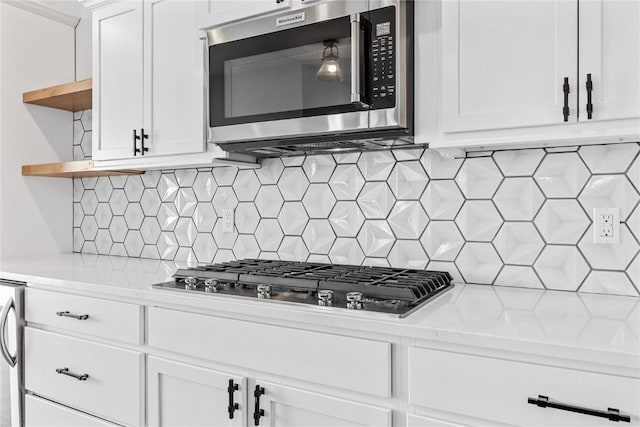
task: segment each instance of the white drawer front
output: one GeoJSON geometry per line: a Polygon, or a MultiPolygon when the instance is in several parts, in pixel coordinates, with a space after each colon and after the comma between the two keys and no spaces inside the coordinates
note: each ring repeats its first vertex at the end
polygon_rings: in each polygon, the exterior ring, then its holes
{"type": "Polygon", "coordinates": [[[391,393],[391,347],[389,343],[293,329],[151,307],[148,311],[148,342],[150,346],[215,361],[349,390],[388,398],[391,393]]]}
{"type": "Polygon", "coordinates": [[[71,409],[28,394],[25,398],[25,427],[116,427],[116,425],[94,417],[75,411],[71,409]]]}
{"type": "Polygon", "coordinates": [[[409,354],[410,403],[425,408],[457,413],[485,420],[496,421],[515,425],[586,426],[611,425],[611,421],[602,418],[550,408],[543,408],[527,403],[528,398],[543,395],[561,403],[606,411],[609,406],[631,416],[631,425],[638,425],[640,412],[640,379],[629,378],[526,363],[426,349],[411,348],[409,354]]]}
{"type": "Polygon", "coordinates": [[[27,327],[25,331],[25,386],[27,390],[39,395],[92,414],[127,425],[140,425],[143,354],[139,353],[68,337],[27,327]],[[56,369],[68,368],[69,372],[77,375],[88,374],[87,380],[81,380],[56,372],[56,369]]]}
{"type": "Polygon", "coordinates": [[[135,344],[142,344],[142,307],[137,305],[49,291],[26,288],[26,321],[98,337],[135,344]],[[86,319],[81,320],[71,317],[57,315],[63,311],[76,316],[89,315],[86,319]]]}

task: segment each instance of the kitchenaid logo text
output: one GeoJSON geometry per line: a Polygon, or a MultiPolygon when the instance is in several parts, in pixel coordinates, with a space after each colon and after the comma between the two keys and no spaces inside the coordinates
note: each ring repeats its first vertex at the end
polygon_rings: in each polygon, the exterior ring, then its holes
{"type": "Polygon", "coordinates": [[[301,12],[299,13],[285,16],[277,18],[276,22],[276,26],[278,27],[296,23],[303,22],[305,21],[305,12],[301,12]]]}

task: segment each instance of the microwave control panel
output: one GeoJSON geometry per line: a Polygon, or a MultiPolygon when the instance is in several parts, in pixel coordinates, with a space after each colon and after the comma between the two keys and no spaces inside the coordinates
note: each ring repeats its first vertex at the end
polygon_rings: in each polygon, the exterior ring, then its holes
{"type": "Polygon", "coordinates": [[[373,10],[369,12],[370,43],[370,92],[371,107],[374,109],[395,108],[396,92],[396,54],[395,7],[387,7],[385,8],[373,10]]]}

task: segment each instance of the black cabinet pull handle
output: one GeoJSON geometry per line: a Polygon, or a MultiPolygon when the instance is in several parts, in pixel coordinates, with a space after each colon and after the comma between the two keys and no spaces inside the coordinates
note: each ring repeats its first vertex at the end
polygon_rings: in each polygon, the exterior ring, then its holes
{"type": "Polygon", "coordinates": [[[137,149],[137,140],[141,139],[140,138],[135,129],[133,131],[133,154],[134,158],[137,154],[138,153],[142,152],[141,151],[138,147],[137,149]]]}
{"type": "Polygon", "coordinates": [[[265,389],[257,384],[254,391],[255,405],[253,417],[254,419],[254,425],[259,426],[260,419],[265,413],[263,409],[260,409],[260,396],[265,394],[265,389]]]}
{"type": "Polygon", "coordinates": [[[148,139],[149,135],[144,133],[144,128],[141,128],[141,156],[142,154],[144,157],[144,153],[149,151],[149,147],[145,147],[145,140],[148,139]]]}
{"type": "Polygon", "coordinates": [[[568,102],[569,94],[570,92],[569,79],[568,77],[564,77],[563,90],[564,98],[564,102],[563,111],[564,121],[567,123],[570,112],[568,102]]]}
{"type": "Polygon", "coordinates": [[[228,407],[229,419],[233,419],[235,410],[239,409],[238,403],[234,403],[234,391],[237,391],[239,388],[238,384],[234,384],[234,380],[229,378],[227,392],[228,390],[228,396],[229,402],[228,407]]]}
{"type": "Polygon", "coordinates": [[[588,119],[591,120],[593,111],[592,96],[593,85],[591,72],[590,73],[586,75],[586,81],[587,101],[586,108],[588,119]]]}
{"type": "Polygon", "coordinates": [[[606,418],[613,422],[630,422],[630,416],[621,414],[619,410],[614,408],[608,408],[607,411],[602,411],[555,402],[546,396],[538,395],[538,398],[528,398],[528,403],[544,408],[548,407],[572,412],[585,414],[597,417],[606,418]]]}
{"type": "Polygon", "coordinates": [[[62,317],[66,317],[73,318],[79,320],[86,320],[90,317],[89,316],[88,314],[78,315],[71,314],[69,311],[59,311],[61,312],[56,312],[56,315],[62,317]]]}
{"type": "Polygon", "coordinates": [[[68,368],[66,367],[64,368],[59,368],[55,371],[59,374],[64,375],[75,378],[76,379],[80,381],[86,381],[89,377],[89,375],[85,373],[81,375],[70,372],[68,368]]]}

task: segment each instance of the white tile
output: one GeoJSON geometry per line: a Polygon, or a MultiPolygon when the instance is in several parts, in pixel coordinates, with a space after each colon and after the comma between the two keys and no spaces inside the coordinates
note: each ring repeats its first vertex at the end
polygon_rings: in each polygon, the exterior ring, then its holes
{"type": "Polygon", "coordinates": [[[365,255],[369,257],[386,257],[391,249],[395,241],[395,237],[388,223],[383,220],[369,220],[366,221],[358,234],[357,239],[365,255]]]}
{"type": "Polygon", "coordinates": [[[555,289],[572,291],[576,291],[590,270],[583,257],[575,246],[566,246],[546,245],[534,266],[538,275],[547,289],[555,289]]]}
{"type": "Polygon", "coordinates": [[[255,231],[259,222],[260,218],[259,214],[256,208],[254,203],[244,202],[240,202],[238,206],[235,211],[235,223],[238,233],[244,233],[253,234],[255,231]]]}
{"type": "Polygon", "coordinates": [[[437,150],[427,149],[422,156],[421,161],[430,179],[453,179],[458,172],[464,160],[465,159],[452,159],[444,158],[437,150]]]}
{"type": "Polygon", "coordinates": [[[308,156],[303,163],[303,168],[306,175],[311,183],[327,182],[331,176],[335,167],[335,161],[331,155],[315,155],[313,156],[308,156]]]}
{"type": "Polygon", "coordinates": [[[140,203],[143,211],[146,216],[157,216],[161,203],[160,198],[155,188],[148,188],[143,191],[140,203]]]}
{"type": "Polygon", "coordinates": [[[106,177],[100,177],[96,184],[95,191],[98,201],[103,202],[107,202],[112,194],[113,188],[110,180],[106,177]]]}
{"type": "MultiPolygon", "coordinates": [[[[270,260],[279,260],[281,259],[277,252],[275,252],[261,251],[259,255],[259,259],[270,260]]],[[[281,245],[281,249],[284,244],[284,240],[282,244],[281,245]]]]}
{"type": "Polygon", "coordinates": [[[90,158],[92,158],[92,133],[91,131],[87,131],[82,135],[80,147],[84,155],[85,159],[90,158]]]}
{"type": "MultiPolygon", "coordinates": [[[[238,234],[236,230],[229,232],[224,231],[222,227],[222,221],[217,221],[212,232],[215,242],[219,249],[232,249],[238,236],[238,234]]],[[[220,252],[219,250],[215,257],[217,258],[220,252]]]]}
{"type": "Polygon", "coordinates": [[[76,202],[80,202],[81,199],[84,191],[84,188],[81,179],[73,179],[73,201],[76,202]]]}
{"type": "Polygon", "coordinates": [[[454,262],[436,261],[431,260],[427,266],[427,270],[434,271],[443,271],[447,272],[452,276],[455,283],[464,283],[464,279],[456,267],[454,262]]]}
{"type": "Polygon", "coordinates": [[[593,226],[589,227],[588,231],[581,240],[579,244],[580,249],[593,269],[618,270],[624,271],[634,257],[638,254],[639,246],[635,239],[624,224],[620,225],[620,244],[599,244],[593,243],[593,226]]]}
{"type": "Polygon", "coordinates": [[[212,170],[213,175],[218,186],[228,186],[232,185],[235,179],[236,175],[239,169],[235,167],[214,167],[212,170]]]}
{"type": "Polygon", "coordinates": [[[80,203],[73,203],[73,227],[79,227],[84,217],[84,214],[81,207],[80,203]]]}
{"type": "Polygon", "coordinates": [[[329,215],[335,204],[336,200],[328,184],[315,183],[310,185],[303,199],[303,203],[310,218],[327,218],[329,215]]]}
{"type": "Polygon", "coordinates": [[[395,159],[390,151],[376,151],[372,152],[366,152],[362,153],[358,162],[358,166],[366,181],[383,181],[387,179],[395,163],[395,159]]]}
{"type": "Polygon", "coordinates": [[[302,166],[303,163],[306,157],[304,156],[293,156],[289,157],[283,157],[281,158],[282,162],[285,167],[293,167],[302,166]]]}
{"type": "Polygon", "coordinates": [[[144,244],[140,231],[136,230],[129,230],[125,239],[124,244],[127,253],[129,257],[140,257],[144,244]]]}
{"type": "Polygon", "coordinates": [[[114,189],[110,198],[109,203],[112,211],[114,215],[124,215],[128,202],[126,195],[123,189],[114,189]]]}
{"type": "Polygon", "coordinates": [[[532,176],[544,157],[545,153],[544,149],[528,149],[524,150],[512,150],[498,151],[494,153],[494,159],[504,176],[508,177],[517,176],[532,176]]]}
{"type": "Polygon", "coordinates": [[[79,145],[81,144],[81,140],[84,133],[84,128],[83,130],[82,124],[80,120],[74,120],[73,123],[73,145],[79,145]]]}
{"type": "Polygon", "coordinates": [[[165,174],[163,173],[160,178],[157,189],[160,197],[163,202],[172,202],[175,198],[179,188],[177,181],[174,174],[165,174]]]}
{"type": "Polygon", "coordinates": [[[214,263],[220,263],[230,261],[232,261],[236,259],[234,254],[233,254],[232,250],[228,249],[219,249],[216,253],[215,257],[214,258],[214,263]]]}
{"type": "Polygon", "coordinates": [[[94,254],[98,254],[98,252],[94,241],[85,241],[83,245],[82,250],[83,253],[94,254]]]}
{"type": "Polygon", "coordinates": [[[198,233],[194,223],[191,218],[179,218],[178,222],[174,231],[177,241],[180,246],[191,247],[198,233]]]}
{"type": "Polygon", "coordinates": [[[262,160],[260,169],[256,170],[257,177],[263,185],[273,184],[277,183],[283,171],[284,167],[281,158],[271,158],[262,160]]]}
{"type": "Polygon", "coordinates": [[[215,181],[211,172],[207,171],[208,172],[199,171],[194,181],[193,188],[194,192],[196,196],[199,201],[208,202],[212,200],[217,188],[217,185],[215,181]]]}
{"type": "Polygon", "coordinates": [[[222,215],[222,209],[229,209],[233,210],[238,206],[238,201],[234,191],[231,187],[218,187],[212,201],[214,208],[218,214],[218,215],[222,215]]]}
{"type": "Polygon", "coordinates": [[[201,233],[203,232],[207,233],[211,233],[214,227],[217,217],[213,207],[210,203],[198,203],[192,217],[197,230],[201,233]]]}
{"type": "Polygon", "coordinates": [[[329,182],[331,188],[335,196],[339,200],[355,200],[363,186],[365,181],[357,166],[354,164],[346,164],[337,166],[329,182]]]}
{"type": "Polygon", "coordinates": [[[276,218],[283,204],[283,199],[277,186],[273,185],[268,185],[261,187],[256,197],[255,204],[261,216],[263,217],[276,218]]]}
{"type": "Polygon", "coordinates": [[[261,250],[266,251],[277,251],[283,238],[283,233],[276,219],[263,218],[258,225],[255,234],[258,243],[261,250]]]}
{"type": "Polygon", "coordinates": [[[173,203],[162,203],[158,212],[157,218],[163,231],[172,231],[175,229],[179,216],[176,208],[173,203]]]}
{"type": "Polygon", "coordinates": [[[278,216],[278,220],[285,235],[301,235],[309,219],[306,210],[301,202],[285,202],[278,216]]]}
{"type": "Polygon", "coordinates": [[[301,201],[309,185],[308,179],[301,168],[286,168],[283,172],[279,180],[278,185],[284,199],[288,201],[301,201]]]}
{"type": "Polygon", "coordinates": [[[484,284],[492,284],[502,266],[501,261],[492,245],[488,243],[479,243],[469,242],[465,244],[456,260],[456,265],[467,283],[484,284]]]}
{"type": "Polygon", "coordinates": [[[414,148],[400,148],[392,150],[392,154],[393,154],[397,161],[420,160],[424,152],[424,146],[417,146],[414,148]]]}
{"type": "Polygon", "coordinates": [[[507,264],[528,265],[532,265],[544,247],[544,242],[531,222],[505,222],[493,242],[497,250],[503,261],[507,264]]]}
{"type": "MultiPolygon", "coordinates": [[[[145,245],[141,253],[140,257],[142,258],[151,259],[155,259],[159,260],[160,256],[157,248],[156,245],[145,245]]],[[[111,255],[114,255],[113,250],[113,245],[112,248],[111,255]]],[[[122,256],[126,256],[126,253],[122,256]]]]}
{"type": "Polygon", "coordinates": [[[144,190],[144,186],[141,179],[139,175],[131,175],[127,177],[127,181],[124,188],[127,197],[130,202],[139,202],[141,198],[143,190],[144,190]]]}
{"type": "Polygon", "coordinates": [[[94,214],[98,204],[98,200],[95,191],[91,190],[85,190],[80,201],[83,211],[86,215],[90,215],[94,214]]]}
{"type": "Polygon", "coordinates": [[[394,167],[388,180],[389,185],[396,198],[400,200],[418,200],[422,194],[429,180],[419,161],[408,161],[406,162],[398,162],[394,167]]]}
{"type": "Polygon", "coordinates": [[[627,221],[627,225],[638,241],[640,241],[640,203],[631,215],[627,221]]]}
{"type": "Polygon", "coordinates": [[[180,187],[189,187],[193,186],[196,176],[198,172],[197,169],[180,169],[175,171],[176,179],[180,187]]]}
{"type": "Polygon", "coordinates": [[[356,202],[350,201],[338,201],[331,213],[329,219],[332,226],[335,232],[338,237],[355,237],[359,231],[365,219],[363,214],[356,202]]]}
{"type": "Polygon", "coordinates": [[[192,216],[197,204],[197,200],[194,192],[192,188],[180,188],[178,192],[174,201],[175,205],[180,216],[192,216]]]}
{"type": "Polygon", "coordinates": [[[359,196],[357,201],[360,208],[367,219],[383,219],[387,217],[395,202],[395,198],[393,195],[386,182],[367,182],[363,188],[359,196]]]}
{"type": "Polygon", "coordinates": [[[391,267],[391,266],[387,258],[386,258],[365,257],[365,258],[362,263],[363,266],[368,266],[387,267],[391,267]]]}
{"type": "Polygon", "coordinates": [[[238,173],[234,182],[233,188],[239,201],[253,201],[260,187],[260,183],[254,171],[252,170],[240,170],[238,173]]]}
{"type": "Polygon", "coordinates": [[[155,217],[146,217],[143,221],[140,230],[144,243],[148,245],[155,245],[159,238],[161,231],[158,221],[155,217]]]}
{"type": "Polygon", "coordinates": [[[632,164],[627,172],[627,175],[630,181],[635,187],[638,192],[640,192],[640,155],[638,155],[632,164]]]}
{"type": "Polygon", "coordinates": [[[463,237],[453,221],[431,221],[427,227],[420,241],[431,260],[440,261],[454,261],[465,242],[463,237]]]}
{"type": "MultiPolygon", "coordinates": [[[[364,259],[364,254],[360,246],[355,238],[337,238],[329,253],[330,263],[341,264],[360,265],[364,259]]],[[[311,256],[310,256],[308,261],[312,262],[311,256]]]]}
{"type": "Polygon", "coordinates": [[[161,177],[161,171],[157,170],[144,171],[145,172],[141,177],[143,184],[145,188],[156,188],[158,184],[161,177]]]}
{"type": "Polygon", "coordinates": [[[594,208],[600,208],[615,207],[620,208],[620,216],[622,221],[628,217],[640,198],[637,191],[633,187],[625,175],[594,175],[587,183],[584,189],[580,195],[579,200],[586,212],[591,214],[594,208]]]}
{"type": "Polygon", "coordinates": [[[143,217],[144,219],[144,214],[141,207],[139,203],[129,203],[125,211],[124,217],[126,222],[129,229],[139,229],[142,223],[143,217]]]}
{"type": "Polygon", "coordinates": [[[544,288],[540,280],[535,273],[532,267],[526,266],[521,266],[505,265],[496,279],[494,285],[503,286],[529,288],[544,288]]]}
{"type": "Polygon", "coordinates": [[[82,126],[82,128],[86,131],[91,131],[92,129],[92,111],[91,109],[87,109],[82,112],[81,120],[82,126]]]}
{"type": "Polygon", "coordinates": [[[176,262],[183,263],[187,264],[187,266],[192,265],[197,265],[197,259],[195,254],[191,248],[183,247],[179,247],[174,259],[176,262]]]}
{"type": "Polygon", "coordinates": [[[118,243],[114,242],[111,248],[110,255],[112,256],[127,257],[127,255],[126,250],[124,246],[124,243],[118,243]]]}
{"type": "Polygon", "coordinates": [[[535,174],[535,179],[545,195],[549,198],[575,198],[581,190],[588,179],[590,174],[587,168],[577,153],[555,153],[547,155],[538,169],[535,174]]]}
{"type": "Polygon", "coordinates": [[[632,283],[633,283],[637,290],[640,290],[640,253],[632,262],[628,268],[626,272],[632,283]]]}
{"type": "Polygon", "coordinates": [[[455,221],[466,240],[475,241],[485,241],[487,242],[492,241],[503,222],[499,213],[492,202],[487,200],[467,200],[463,206],[455,221]]]}
{"type": "Polygon", "coordinates": [[[328,255],[312,254],[310,254],[307,259],[307,262],[326,263],[330,263],[332,262],[328,255]]]}
{"type": "Polygon", "coordinates": [[[178,249],[178,243],[174,233],[172,232],[166,231],[162,232],[158,241],[157,246],[160,258],[166,260],[173,260],[178,249]]]}
{"type": "Polygon", "coordinates": [[[114,216],[109,226],[109,231],[114,242],[120,242],[120,243],[124,242],[128,229],[125,221],[123,216],[114,216]]]}
{"type": "Polygon", "coordinates": [[[98,254],[106,255],[110,254],[111,249],[113,242],[109,233],[107,229],[98,230],[95,240],[96,247],[98,254]]]}
{"type": "Polygon", "coordinates": [[[532,178],[505,178],[493,199],[500,212],[505,220],[532,220],[535,215],[544,201],[544,197],[532,178]]]}
{"type": "MultiPolygon", "coordinates": [[[[83,186],[85,190],[89,189],[94,190],[97,183],[98,177],[83,177],[85,178],[81,178],[83,186]]],[[[115,184],[114,187],[115,189],[115,184]]]]}
{"type": "Polygon", "coordinates": [[[353,152],[355,153],[333,154],[333,156],[335,161],[339,164],[357,163],[358,159],[359,161],[360,153],[358,152],[353,152]]]}
{"type": "Polygon", "coordinates": [[[309,221],[302,235],[304,242],[310,253],[315,253],[324,254],[328,253],[335,240],[335,235],[328,220],[320,219],[314,219],[309,221]]]}
{"type": "Polygon", "coordinates": [[[424,269],[427,265],[429,260],[418,240],[397,240],[395,243],[388,256],[389,263],[392,267],[399,268],[424,269]]]}
{"type": "Polygon", "coordinates": [[[431,219],[446,220],[453,220],[459,211],[464,201],[462,194],[453,180],[442,180],[440,181],[430,181],[421,199],[422,204],[431,219]]]}
{"type": "Polygon", "coordinates": [[[278,250],[277,254],[279,259],[291,261],[306,261],[309,256],[309,252],[306,247],[304,243],[302,238],[297,236],[285,236],[278,250]]]}
{"type": "Polygon", "coordinates": [[[122,175],[120,176],[110,176],[109,178],[114,189],[124,189],[125,184],[126,184],[127,177],[126,175],[122,175]]]}
{"type": "Polygon", "coordinates": [[[502,175],[491,157],[476,158],[466,159],[455,179],[460,188],[467,199],[490,199],[495,193],[502,180],[502,175]]]}
{"type": "Polygon", "coordinates": [[[242,259],[257,258],[260,253],[260,249],[258,243],[253,235],[239,235],[234,245],[233,252],[237,259],[242,259]]]}
{"type": "Polygon", "coordinates": [[[638,292],[629,279],[623,272],[601,271],[593,270],[589,275],[580,289],[581,292],[616,295],[638,296],[638,292]]]}
{"type": "Polygon", "coordinates": [[[544,204],[534,220],[535,224],[547,243],[556,244],[577,244],[591,222],[580,205],[575,199],[565,200],[558,200],[548,199],[544,204]]]}
{"type": "Polygon", "coordinates": [[[84,153],[82,150],[81,146],[77,145],[74,145],[73,148],[73,159],[74,161],[85,160],[86,158],[84,153]]]}
{"type": "Polygon", "coordinates": [[[592,173],[599,174],[624,173],[638,152],[639,148],[637,143],[628,143],[624,144],[592,145],[579,147],[579,153],[592,173]]]}
{"type": "Polygon", "coordinates": [[[95,218],[99,228],[108,228],[111,221],[113,215],[109,206],[107,203],[99,203],[95,213],[95,218]]]}
{"type": "Polygon", "coordinates": [[[388,221],[396,237],[400,239],[419,239],[430,220],[424,211],[421,204],[417,201],[397,201],[389,216],[388,221]]]}

